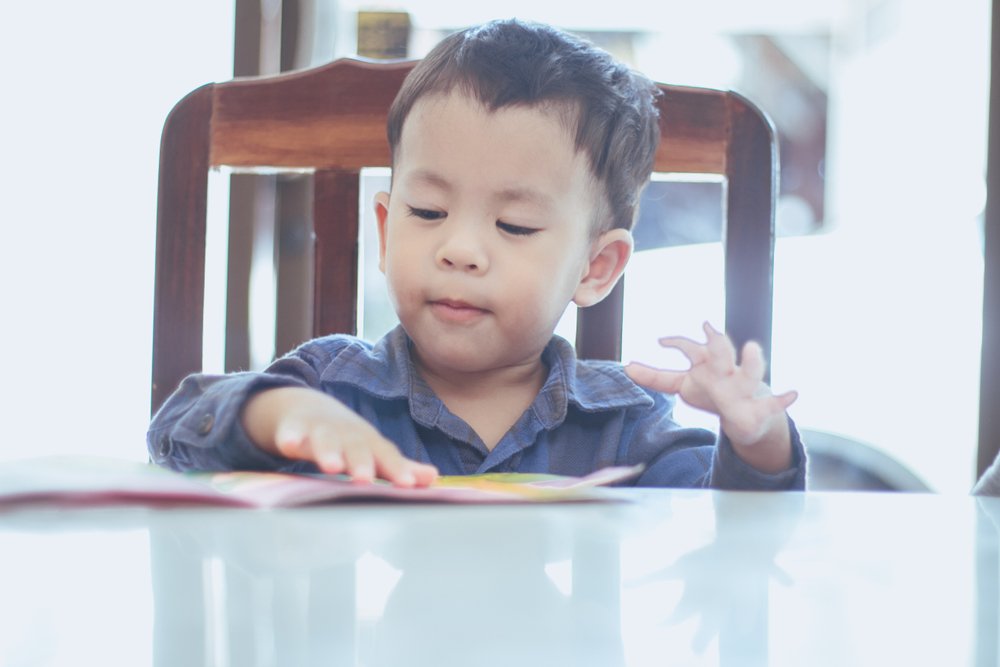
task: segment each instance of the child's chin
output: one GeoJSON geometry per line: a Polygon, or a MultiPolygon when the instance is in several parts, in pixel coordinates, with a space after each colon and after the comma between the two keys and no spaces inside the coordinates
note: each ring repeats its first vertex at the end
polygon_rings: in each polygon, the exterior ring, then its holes
{"type": "Polygon", "coordinates": [[[472,340],[463,341],[448,337],[422,341],[414,339],[422,361],[427,364],[438,368],[461,372],[476,372],[489,370],[495,367],[499,360],[494,350],[480,342],[472,340]]]}
{"type": "Polygon", "coordinates": [[[436,366],[454,371],[468,373],[485,371],[493,368],[495,364],[492,356],[487,351],[480,349],[459,350],[453,347],[445,350],[435,350],[430,356],[436,366]]]}

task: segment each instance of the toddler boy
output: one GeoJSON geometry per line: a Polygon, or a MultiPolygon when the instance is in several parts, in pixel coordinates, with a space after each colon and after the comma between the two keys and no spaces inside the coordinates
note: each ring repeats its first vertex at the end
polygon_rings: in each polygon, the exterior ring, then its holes
{"type": "Polygon", "coordinates": [[[155,462],[176,469],[267,469],[346,473],[359,482],[379,477],[401,486],[428,485],[437,475],[511,471],[582,475],[605,466],[645,464],[637,485],[765,489],[804,488],[805,452],[785,413],[796,394],[773,395],[762,381],[765,363],[758,345],[746,345],[739,366],[729,338],[706,325],[706,343],[670,337],[660,343],[680,350],[692,363],[687,371],[663,371],[643,366],[577,360],[570,344],[552,334],[568,303],[590,307],[610,293],[629,260],[639,195],[650,175],[659,134],[654,85],[590,44],[550,27],[511,20],[494,22],[447,36],[409,75],[389,112],[388,133],[393,161],[392,191],[375,196],[380,263],[400,325],[374,345],[350,336],[336,335],[309,341],[262,372],[189,376],[153,418],[147,442],[155,462]],[[720,436],[674,423],[670,394],[720,417],[720,436]]]}

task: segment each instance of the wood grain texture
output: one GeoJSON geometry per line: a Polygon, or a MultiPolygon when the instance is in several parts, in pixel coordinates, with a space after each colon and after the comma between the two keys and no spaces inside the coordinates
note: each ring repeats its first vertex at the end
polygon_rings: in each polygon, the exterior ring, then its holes
{"type": "Polygon", "coordinates": [[[177,104],[167,118],[161,138],[158,192],[154,303],[152,386],[151,408],[154,413],[186,375],[201,369],[204,287],[204,258],[206,223],[209,131],[212,89],[211,85],[195,90],[177,104]]]}
{"type": "Polygon", "coordinates": [[[664,173],[703,173],[724,175],[726,171],[727,144],[729,132],[729,109],[727,105],[727,93],[717,90],[660,84],[661,95],[659,99],[661,140],[657,150],[653,171],[664,173]]]}
{"type": "Polygon", "coordinates": [[[345,59],[311,70],[263,78],[239,79],[216,86],[213,104],[211,162],[212,166],[310,168],[337,170],[357,170],[364,167],[389,166],[390,157],[385,127],[388,109],[412,63],[375,64],[365,61],[345,59]]]}
{"type": "Polygon", "coordinates": [[[357,334],[359,234],[359,175],[357,171],[337,171],[323,170],[315,173],[314,188],[315,269],[314,284],[314,311],[313,336],[319,336],[335,333],[357,334]]]}

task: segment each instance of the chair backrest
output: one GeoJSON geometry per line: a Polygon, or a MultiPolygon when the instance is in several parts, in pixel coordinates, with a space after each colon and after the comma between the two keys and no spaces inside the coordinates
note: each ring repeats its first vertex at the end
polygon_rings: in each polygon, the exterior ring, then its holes
{"type": "MultiPolygon", "coordinates": [[[[362,168],[391,166],[385,130],[387,111],[413,61],[382,63],[343,58],[318,68],[272,76],[239,79],[200,87],[179,101],[166,120],[161,141],[157,220],[152,381],[152,408],[154,412],[187,374],[201,370],[208,171],[224,166],[237,170],[311,170],[314,174],[313,224],[315,241],[313,335],[357,332],[359,173],[362,168]]],[[[777,149],[773,128],[764,114],[742,96],[726,91],[661,85],[661,139],[654,169],[663,173],[716,174],[725,177],[724,221],[726,329],[738,347],[751,338],[761,343],[770,358],[777,149]]],[[[604,302],[579,312],[576,350],[582,358],[620,359],[623,287],[620,283],[604,302]]]]}

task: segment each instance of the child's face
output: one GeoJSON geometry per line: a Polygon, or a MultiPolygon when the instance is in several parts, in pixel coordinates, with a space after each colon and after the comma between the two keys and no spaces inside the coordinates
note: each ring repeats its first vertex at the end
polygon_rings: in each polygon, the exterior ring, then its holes
{"type": "MultiPolygon", "coordinates": [[[[597,300],[587,278],[602,241],[594,241],[590,231],[599,192],[584,156],[576,151],[568,130],[554,112],[518,107],[489,112],[468,96],[453,94],[430,96],[417,101],[404,125],[395,161],[391,196],[382,192],[375,198],[380,240],[380,267],[386,275],[391,299],[400,320],[415,343],[419,362],[435,369],[474,372],[536,362],[570,300],[586,305],[597,300]]],[[[632,247],[626,230],[615,230],[610,236],[632,247]]]]}

